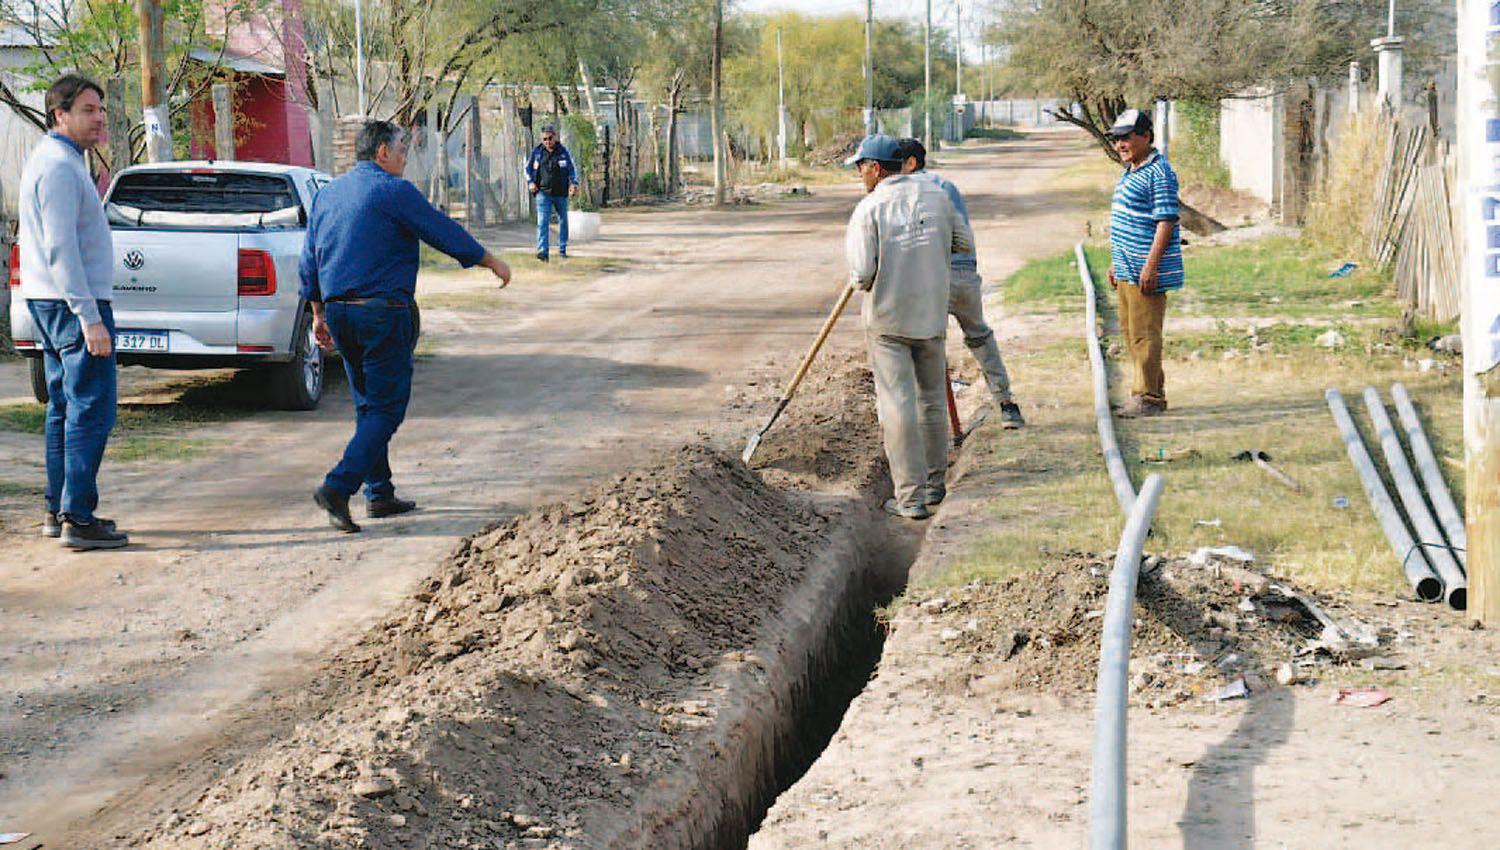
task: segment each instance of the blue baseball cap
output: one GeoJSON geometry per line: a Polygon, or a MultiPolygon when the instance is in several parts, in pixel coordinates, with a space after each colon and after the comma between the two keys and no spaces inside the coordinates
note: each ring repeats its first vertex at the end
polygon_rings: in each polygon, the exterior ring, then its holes
{"type": "Polygon", "coordinates": [[[888,164],[899,163],[901,159],[899,142],[893,137],[886,134],[877,133],[865,136],[854,153],[844,161],[844,166],[853,166],[863,160],[874,160],[888,164]]]}

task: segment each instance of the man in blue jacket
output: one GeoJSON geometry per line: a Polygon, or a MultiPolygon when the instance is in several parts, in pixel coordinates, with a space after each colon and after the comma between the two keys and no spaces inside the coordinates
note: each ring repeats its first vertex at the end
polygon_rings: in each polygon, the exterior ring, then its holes
{"type": "Polygon", "coordinates": [[[301,293],[313,309],[315,338],[324,350],[338,350],[344,361],[356,409],[356,429],[341,459],[314,494],[314,501],[327,512],[331,525],[347,533],[361,531],[349,513],[349,499],[364,484],[370,517],[378,518],[410,512],[417,504],[396,497],[388,457],[388,443],[404,419],[410,395],[416,327],[414,308],[420,240],[458,260],[465,267],[484,265],[506,286],[511,278],[510,266],[483,247],[457,223],[433,207],[411,183],[402,178],[407,156],[407,134],[387,121],[369,121],[356,138],[356,167],[321,189],[314,203],[300,265],[301,293]]]}
{"type": "Polygon", "coordinates": [[[558,255],[567,258],[568,228],[568,199],[578,191],[577,171],[571,153],[560,143],[555,126],[545,125],[541,132],[541,143],[532,151],[525,168],[529,191],[536,197],[537,228],[536,257],[546,263],[549,259],[550,221],[554,211],[559,217],[558,255]]]}

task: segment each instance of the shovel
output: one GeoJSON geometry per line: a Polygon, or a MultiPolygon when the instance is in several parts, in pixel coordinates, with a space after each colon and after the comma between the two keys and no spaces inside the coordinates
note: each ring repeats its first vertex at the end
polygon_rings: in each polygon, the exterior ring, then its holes
{"type": "Polygon", "coordinates": [[[1250,460],[1277,481],[1295,492],[1301,492],[1302,488],[1300,484],[1285,473],[1271,464],[1269,455],[1260,449],[1249,449],[1232,456],[1236,460],[1250,460]]]}
{"type": "Polygon", "coordinates": [[[851,283],[844,288],[832,310],[823,325],[819,333],[765,424],[752,434],[741,457],[743,463],[748,466],[763,438],[786,408],[808,371],[812,363],[856,289],[851,283]]]}

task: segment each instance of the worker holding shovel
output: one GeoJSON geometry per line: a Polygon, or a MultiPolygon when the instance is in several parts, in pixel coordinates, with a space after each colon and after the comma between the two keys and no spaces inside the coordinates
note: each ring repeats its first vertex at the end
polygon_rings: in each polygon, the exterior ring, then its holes
{"type": "Polygon", "coordinates": [[[856,167],[867,192],[851,216],[845,239],[851,286],[866,291],[862,312],[886,453],[893,481],[894,498],[885,501],[885,511],[914,520],[930,517],[929,507],[944,499],[948,445],[944,340],[947,322],[951,255],[973,252],[972,231],[939,186],[924,178],[901,174],[900,144],[888,135],[876,134],[865,137],[846,164],[856,167]]]}

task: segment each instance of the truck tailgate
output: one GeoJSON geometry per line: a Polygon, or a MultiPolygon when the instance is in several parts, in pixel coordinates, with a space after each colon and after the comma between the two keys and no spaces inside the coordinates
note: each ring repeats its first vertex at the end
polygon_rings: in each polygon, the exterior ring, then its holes
{"type": "Polygon", "coordinates": [[[237,289],[239,234],[233,232],[115,231],[113,236],[116,261],[113,284],[116,311],[233,312],[238,304],[237,289]]]}

